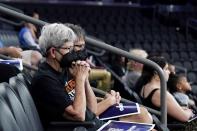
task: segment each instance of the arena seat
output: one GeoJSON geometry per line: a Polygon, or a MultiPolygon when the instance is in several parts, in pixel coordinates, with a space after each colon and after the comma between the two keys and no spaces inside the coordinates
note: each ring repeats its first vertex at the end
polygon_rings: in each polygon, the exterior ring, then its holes
{"type": "Polygon", "coordinates": [[[0,130],[3,131],[20,131],[20,130],[12,113],[8,106],[2,99],[1,97],[0,100],[0,130]]]}
{"type": "Polygon", "coordinates": [[[187,77],[190,83],[192,84],[197,83],[197,79],[196,72],[190,71],[189,73],[188,71],[187,77]]]}
{"type": "Polygon", "coordinates": [[[34,131],[41,131],[43,130],[40,119],[39,118],[37,111],[35,107],[35,105],[31,96],[27,88],[26,88],[24,83],[19,79],[18,78],[17,76],[10,78],[9,83],[11,88],[13,88],[15,92],[19,98],[19,99],[22,104],[24,110],[27,116],[30,121],[31,124],[34,131]]]}
{"type": "MultiPolygon", "coordinates": [[[[10,87],[14,90],[22,104],[26,114],[33,126],[34,131],[42,131],[43,129],[39,118],[38,113],[32,98],[29,92],[29,91],[24,83],[23,79],[21,79],[21,74],[18,74],[17,76],[10,78],[10,82],[9,80],[11,86],[10,87]]],[[[65,130],[65,129],[69,131],[69,130],[73,130],[73,129],[77,130],[82,129],[84,128],[84,130],[85,131],[85,126],[86,127],[92,127],[96,124],[93,122],[63,122],[53,121],[55,122],[51,122],[47,130],[54,131],[52,130],[58,131],[65,130]],[[79,127],[83,127],[83,128],[77,128],[79,127]]],[[[29,81],[25,79],[27,78],[25,77],[23,77],[25,81],[29,81]]]]}
{"type": "Polygon", "coordinates": [[[9,84],[5,83],[1,83],[0,86],[0,95],[3,99],[6,104],[7,102],[7,104],[12,112],[15,119],[16,119],[16,123],[17,123],[21,131],[33,131],[32,128],[33,128],[31,124],[30,123],[29,119],[28,119],[24,110],[19,100],[11,88],[9,88],[9,84]]]}
{"type": "Polygon", "coordinates": [[[183,66],[189,71],[193,70],[192,69],[192,65],[190,61],[188,61],[185,59],[183,63],[183,66]]]}
{"type": "Polygon", "coordinates": [[[19,40],[18,37],[18,33],[16,31],[12,30],[4,30],[0,29],[0,39],[4,45],[5,47],[12,46],[20,46],[19,40]]]}
{"type": "MultiPolygon", "coordinates": [[[[5,112],[6,119],[7,119],[7,123],[3,122],[1,117],[2,115],[0,117],[0,129],[2,129],[2,131],[14,131],[12,130],[21,131],[43,131],[43,129],[35,106],[30,94],[29,93],[22,81],[18,80],[17,76],[10,79],[10,81],[11,87],[9,84],[5,83],[1,83],[0,86],[0,105],[3,105],[1,108],[2,108],[1,113],[2,113],[6,108],[7,112],[5,112]],[[7,128],[6,129],[7,125],[11,126],[7,128]],[[7,110],[8,107],[11,111],[7,110]],[[4,105],[7,105],[7,107],[5,106],[4,105]]],[[[81,131],[86,131],[86,127],[92,127],[96,124],[93,122],[51,122],[48,129],[45,130],[50,131],[61,131],[66,130],[71,131],[75,130],[76,131],[83,130],[81,131]]]]}
{"type": "Polygon", "coordinates": [[[193,61],[192,64],[192,69],[195,71],[197,71],[197,61],[193,61]]]}

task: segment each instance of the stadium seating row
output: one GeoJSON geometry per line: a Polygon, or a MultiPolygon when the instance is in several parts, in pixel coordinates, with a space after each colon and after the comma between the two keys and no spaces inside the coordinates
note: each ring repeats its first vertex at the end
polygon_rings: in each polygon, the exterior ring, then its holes
{"type": "MultiPolygon", "coordinates": [[[[0,128],[1,130],[12,131],[28,131],[26,130],[33,131],[42,131],[44,130],[41,123],[38,113],[32,98],[29,92],[24,80],[27,78],[22,75],[23,74],[17,74],[19,75],[11,78],[10,79],[9,84],[4,82],[0,84],[0,106],[1,110],[0,115],[0,128]]],[[[85,123],[79,122],[74,123],[72,122],[52,122],[48,130],[51,131],[56,131],[69,130],[82,131],[86,131],[85,127],[89,127],[94,126],[94,123],[90,122],[85,123]]]]}

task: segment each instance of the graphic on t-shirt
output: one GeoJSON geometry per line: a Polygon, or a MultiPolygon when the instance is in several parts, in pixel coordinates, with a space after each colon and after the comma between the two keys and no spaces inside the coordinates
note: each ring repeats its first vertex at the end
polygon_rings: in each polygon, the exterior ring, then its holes
{"type": "Polygon", "coordinates": [[[75,94],[75,88],[76,84],[74,80],[72,79],[68,81],[65,85],[65,91],[68,93],[71,100],[74,100],[75,94]]]}

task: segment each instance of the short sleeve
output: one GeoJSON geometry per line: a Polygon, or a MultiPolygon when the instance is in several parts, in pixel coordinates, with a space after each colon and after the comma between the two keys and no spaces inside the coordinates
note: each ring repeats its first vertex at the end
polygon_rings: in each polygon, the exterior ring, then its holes
{"type": "Polygon", "coordinates": [[[42,107],[43,108],[49,113],[57,113],[60,115],[62,115],[64,112],[66,107],[67,107],[72,104],[72,100],[71,102],[69,95],[64,91],[64,86],[58,80],[48,76],[43,76],[39,78],[33,82],[32,86],[32,90],[34,97],[36,97],[37,100],[36,100],[42,107]]]}

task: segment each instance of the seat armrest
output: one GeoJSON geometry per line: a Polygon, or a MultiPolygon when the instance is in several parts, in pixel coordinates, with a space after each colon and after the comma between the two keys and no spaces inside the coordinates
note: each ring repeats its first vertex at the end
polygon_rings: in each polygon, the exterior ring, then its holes
{"type": "Polygon", "coordinates": [[[186,126],[185,125],[181,123],[177,123],[173,124],[169,123],[171,124],[167,124],[168,128],[171,129],[185,129],[186,126]]]}
{"type": "Polygon", "coordinates": [[[156,125],[157,129],[160,131],[171,131],[166,127],[164,127],[158,118],[153,114],[152,115],[153,120],[156,125]]]}
{"type": "Polygon", "coordinates": [[[97,124],[94,122],[61,122],[53,121],[55,122],[50,122],[50,126],[57,127],[58,128],[59,127],[63,128],[63,127],[67,128],[65,127],[76,127],[83,126],[81,127],[91,128],[95,126],[97,124]]]}

